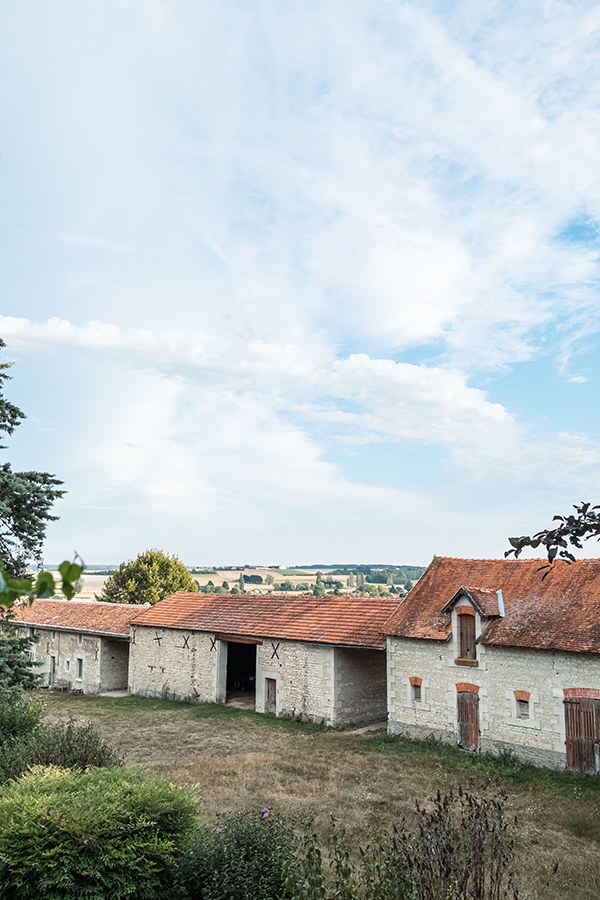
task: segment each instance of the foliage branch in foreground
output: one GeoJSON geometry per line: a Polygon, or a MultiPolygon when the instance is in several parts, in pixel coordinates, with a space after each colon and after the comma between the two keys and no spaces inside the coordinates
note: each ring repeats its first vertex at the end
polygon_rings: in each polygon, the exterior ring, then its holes
{"type": "Polygon", "coordinates": [[[553,563],[557,556],[569,563],[574,562],[576,558],[570,550],[569,546],[582,549],[582,542],[591,538],[600,539],[600,505],[593,506],[589,503],[574,505],[575,513],[565,517],[556,515],[552,519],[561,523],[554,528],[541,530],[532,536],[510,537],[509,541],[511,548],[504,553],[505,558],[513,554],[516,559],[526,547],[537,548],[543,545],[549,562],[553,563]]]}
{"type": "MultiPolygon", "coordinates": [[[[22,599],[32,602],[37,599],[46,599],[54,596],[56,589],[55,579],[52,573],[48,571],[40,571],[35,579],[12,577],[0,559],[0,612],[2,607],[6,610],[11,609],[17,600],[22,599]]],[[[75,562],[63,561],[58,568],[60,579],[60,588],[65,597],[70,601],[77,593],[75,584],[82,574],[84,566],[75,562]]]]}

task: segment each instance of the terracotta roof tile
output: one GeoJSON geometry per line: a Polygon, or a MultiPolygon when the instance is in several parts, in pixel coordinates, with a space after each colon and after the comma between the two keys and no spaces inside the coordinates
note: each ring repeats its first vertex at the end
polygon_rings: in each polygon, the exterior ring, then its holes
{"type": "Polygon", "coordinates": [[[149,626],[201,631],[251,637],[267,637],[360,647],[385,648],[385,638],[381,633],[384,624],[397,605],[398,599],[389,595],[378,597],[363,597],[348,595],[316,597],[311,595],[284,593],[231,595],[178,592],[148,609],[138,616],[133,624],[149,626]]]}
{"type": "Polygon", "coordinates": [[[557,649],[578,652],[600,652],[600,559],[579,560],[571,565],[558,560],[543,579],[545,560],[484,560],[435,557],[428,569],[386,624],[384,633],[401,637],[446,640],[451,634],[451,612],[440,613],[463,585],[478,585],[476,590],[490,592],[502,591],[505,611],[505,617],[492,619],[479,639],[479,643],[543,649],[557,649]]]}
{"type": "Polygon", "coordinates": [[[15,624],[22,624],[59,630],[83,631],[124,636],[129,635],[131,621],[138,616],[145,606],[120,604],[89,600],[73,601],[48,599],[50,600],[35,600],[32,605],[21,604],[15,608],[15,624]]]}

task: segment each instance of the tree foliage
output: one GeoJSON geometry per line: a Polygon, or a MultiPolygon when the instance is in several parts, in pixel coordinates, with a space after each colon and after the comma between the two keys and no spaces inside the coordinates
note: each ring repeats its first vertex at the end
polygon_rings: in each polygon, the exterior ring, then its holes
{"type": "Polygon", "coordinates": [[[141,604],[147,603],[154,604],[177,591],[185,591],[194,592],[198,591],[198,585],[182,562],[174,555],[170,556],[157,549],[150,549],[138,555],[136,559],[123,562],[112,576],[107,579],[99,599],[116,603],[141,604]]]}
{"type": "Polygon", "coordinates": [[[512,555],[517,558],[526,547],[536,548],[543,546],[550,564],[558,557],[569,563],[575,561],[575,557],[568,547],[582,549],[584,541],[594,537],[600,540],[600,505],[593,506],[589,503],[574,504],[575,513],[565,517],[556,515],[552,519],[561,523],[554,528],[544,529],[531,536],[512,537],[508,539],[512,547],[504,553],[505,557],[512,555]]]}
{"type": "MultiPolygon", "coordinates": [[[[17,578],[25,574],[28,564],[40,561],[43,542],[47,523],[58,518],[50,513],[55,500],[63,496],[64,491],[58,489],[62,482],[49,473],[33,471],[13,472],[10,463],[3,463],[0,467],[0,557],[10,575],[17,578]]],[[[26,415],[17,407],[8,401],[3,394],[5,383],[10,377],[7,373],[13,363],[0,362],[0,438],[11,435],[26,415]]],[[[0,337],[0,350],[6,346],[0,337]]],[[[0,445],[0,449],[5,449],[5,445],[0,445]]]]}
{"type": "Polygon", "coordinates": [[[12,625],[4,624],[4,633],[0,635],[0,698],[6,698],[10,700],[18,698],[23,690],[30,690],[38,686],[41,677],[35,669],[40,667],[41,663],[35,661],[30,657],[29,653],[34,643],[38,641],[40,637],[19,637],[12,625]]]}

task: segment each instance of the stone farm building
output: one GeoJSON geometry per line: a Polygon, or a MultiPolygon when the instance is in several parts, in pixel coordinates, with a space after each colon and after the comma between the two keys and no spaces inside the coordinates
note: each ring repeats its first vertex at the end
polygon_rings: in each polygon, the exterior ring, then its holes
{"type": "Polygon", "coordinates": [[[132,693],[155,696],[161,694],[200,701],[223,702],[235,691],[253,692],[257,711],[300,717],[333,725],[386,720],[386,676],[384,624],[399,603],[395,597],[321,596],[285,593],[232,595],[178,592],[143,612],[133,623],[130,651],[129,688],[132,693]]]}
{"type": "Polygon", "coordinates": [[[419,737],[432,735],[470,750],[512,750],[523,759],[548,766],[600,772],[600,560],[579,560],[572,566],[558,560],[544,575],[542,560],[479,560],[436,557],[421,579],[391,617],[384,629],[388,637],[388,732],[419,737]]]}
{"type": "Polygon", "coordinates": [[[32,657],[43,665],[38,671],[42,674],[45,684],[62,683],[69,689],[91,692],[126,689],[128,682],[130,623],[140,614],[141,606],[91,601],[93,600],[35,600],[31,606],[23,604],[15,608],[14,624],[19,626],[20,636],[37,635],[40,641],[33,645],[32,657]]]}

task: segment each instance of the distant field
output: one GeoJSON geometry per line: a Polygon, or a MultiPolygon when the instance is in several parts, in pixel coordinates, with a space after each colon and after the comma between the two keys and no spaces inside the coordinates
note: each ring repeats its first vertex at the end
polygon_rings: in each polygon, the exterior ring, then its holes
{"type": "Polygon", "coordinates": [[[522,900],[596,900],[600,895],[600,778],[554,772],[470,755],[435,743],[413,743],[387,739],[384,733],[365,737],[213,704],[190,705],[135,697],[116,699],[90,696],[52,695],[46,697],[48,717],[92,722],[107,740],[119,746],[129,765],[140,765],[181,785],[191,785],[201,801],[204,815],[213,819],[219,812],[256,805],[315,819],[316,828],[324,833],[332,813],[343,823],[356,843],[371,840],[378,830],[413,814],[415,800],[426,803],[428,797],[461,785],[480,792],[498,786],[506,791],[508,815],[518,817],[519,837],[516,865],[522,900]],[[558,862],[557,874],[550,874],[558,862]]]}

